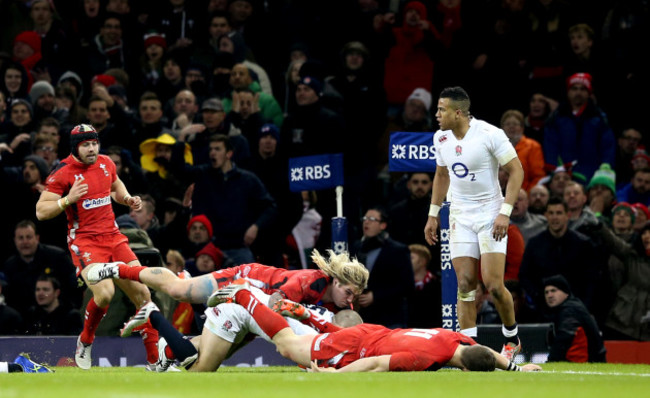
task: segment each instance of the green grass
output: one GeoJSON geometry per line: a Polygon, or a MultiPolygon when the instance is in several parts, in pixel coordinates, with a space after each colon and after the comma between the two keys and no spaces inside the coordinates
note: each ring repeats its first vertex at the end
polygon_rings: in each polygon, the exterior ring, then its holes
{"type": "Polygon", "coordinates": [[[544,372],[536,373],[503,372],[485,373],[474,373],[443,369],[437,372],[321,374],[306,373],[294,367],[237,368],[229,367],[220,369],[217,373],[200,374],[184,372],[159,374],[147,372],[142,368],[92,368],[89,372],[73,367],[58,367],[55,374],[0,374],[0,398],[69,398],[73,397],[122,398],[159,398],[172,397],[229,398],[252,397],[270,398],[315,397],[370,397],[375,398],[416,397],[471,397],[475,398],[540,397],[549,398],[572,397],[606,398],[623,397],[646,397],[650,395],[650,365],[584,364],[561,364],[543,364],[544,372]]]}

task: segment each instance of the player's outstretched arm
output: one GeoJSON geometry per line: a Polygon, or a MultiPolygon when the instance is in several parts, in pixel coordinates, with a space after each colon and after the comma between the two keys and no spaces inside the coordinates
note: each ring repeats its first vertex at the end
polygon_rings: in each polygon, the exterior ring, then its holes
{"type": "Polygon", "coordinates": [[[391,356],[389,355],[384,355],[382,356],[362,358],[353,362],[350,364],[339,369],[318,367],[315,361],[312,361],[309,371],[314,372],[384,372],[389,371],[390,360],[391,356]]]}
{"type": "Polygon", "coordinates": [[[496,358],[496,368],[499,369],[509,371],[521,371],[528,372],[537,371],[541,371],[542,369],[539,365],[533,364],[528,364],[521,366],[517,365],[513,362],[509,361],[506,357],[497,352],[493,350],[490,350],[496,358]]]}

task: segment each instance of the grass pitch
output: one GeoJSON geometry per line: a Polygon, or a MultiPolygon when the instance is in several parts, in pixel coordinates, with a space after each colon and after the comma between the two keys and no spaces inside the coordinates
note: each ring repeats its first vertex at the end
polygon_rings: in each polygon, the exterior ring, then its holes
{"type": "Polygon", "coordinates": [[[474,373],[445,369],[435,372],[380,373],[313,374],[304,372],[295,367],[275,367],[247,368],[225,367],[214,373],[199,374],[186,372],[158,374],[146,371],[142,368],[117,367],[107,368],[94,367],[89,372],[73,367],[58,367],[55,374],[0,374],[0,398],[70,398],[74,397],[123,398],[161,398],[172,397],[193,398],[242,397],[285,398],[314,396],[391,398],[400,397],[474,397],[478,398],[531,397],[557,398],[566,397],[612,398],[617,397],[647,397],[650,393],[650,365],[588,364],[543,364],[544,371],[537,373],[506,372],[474,373]]]}

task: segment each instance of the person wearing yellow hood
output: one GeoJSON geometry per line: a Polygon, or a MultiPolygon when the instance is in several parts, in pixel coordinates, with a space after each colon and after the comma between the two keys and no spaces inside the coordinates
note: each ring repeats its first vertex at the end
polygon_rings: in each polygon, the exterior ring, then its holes
{"type": "MultiPolygon", "coordinates": [[[[177,141],[171,134],[165,133],[155,138],[151,138],[142,142],[139,147],[141,154],[140,163],[145,172],[145,176],[149,184],[149,194],[154,197],[157,203],[162,203],[166,198],[171,197],[182,199],[188,184],[187,184],[168,170],[172,154],[172,148],[177,141]]],[[[193,164],[193,156],[189,145],[185,143],[184,154],[184,159],[186,163],[193,164]]]]}

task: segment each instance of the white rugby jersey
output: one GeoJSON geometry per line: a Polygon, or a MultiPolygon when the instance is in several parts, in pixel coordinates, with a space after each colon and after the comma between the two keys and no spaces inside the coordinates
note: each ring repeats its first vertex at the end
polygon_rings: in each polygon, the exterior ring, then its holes
{"type": "Polygon", "coordinates": [[[484,121],[471,118],[469,130],[462,139],[458,140],[450,130],[436,132],[433,139],[436,152],[436,165],[447,167],[449,171],[450,181],[450,200],[456,203],[473,203],[503,198],[498,180],[498,167],[507,163],[517,156],[515,149],[509,141],[504,131],[484,121]]]}

